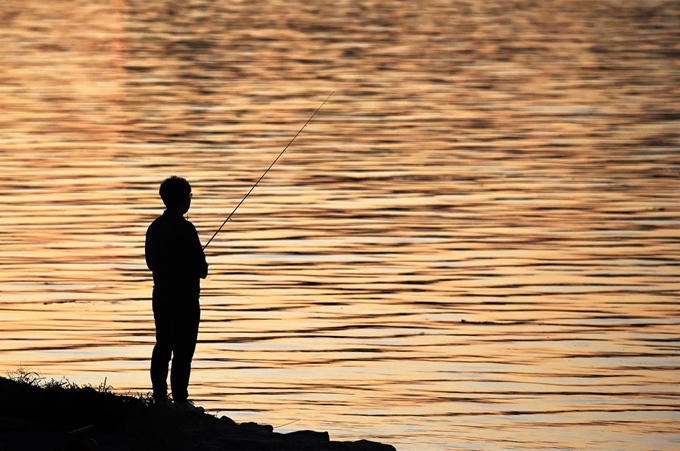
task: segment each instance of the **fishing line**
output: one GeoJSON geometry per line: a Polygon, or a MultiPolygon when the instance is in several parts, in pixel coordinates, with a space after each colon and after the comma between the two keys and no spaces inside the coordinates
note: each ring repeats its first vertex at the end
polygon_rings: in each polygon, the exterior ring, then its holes
{"type": "Polygon", "coordinates": [[[208,241],[203,248],[204,251],[215,237],[222,229],[227,222],[229,221],[236,211],[260,182],[293,142],[297,137],[311,121],[330,98],[333,95],[334,91],[329,95],[300,129],[285,147],[271,164],[264,172],[243,198],[208,241]]]}
{"type": "Polygon", "coordinates": [[[294,420],[284,424],[272,427],[275,429],[284,427],[295,423],[301,420],[302,419],[298,419],[294,420]]]}

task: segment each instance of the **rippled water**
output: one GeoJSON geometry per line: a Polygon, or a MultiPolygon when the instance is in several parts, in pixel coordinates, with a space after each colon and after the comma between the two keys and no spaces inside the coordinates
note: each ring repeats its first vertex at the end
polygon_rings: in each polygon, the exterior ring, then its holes
{"type": "Polygon", "coordinates": [[[162,210],[156,187],[166,177],[175,173],[191,180],[195,198],[189,215],[204,243],[329,93],[336,92],[207,249],[211,275],[202,287],[203,318],[191,386],[192,397],[214,414],[275,425],[280,430],[328,430],[334,439],[384,441],[404,450],[515,450],[519,449],[668,450],[680,448],[680,252],[678,195],[680,186],[680,6],[673,1],[336,1],[151,1],[57,2],[4,0],[0,14],[0,160],[3,209],[0,219],[0,369],[11,372],[21,367],[47,377],[97,385],[105,379],[119,391],[147,392],[153,329],[150,301],[151,281],[142,256],[145,228],[162,210]]]}

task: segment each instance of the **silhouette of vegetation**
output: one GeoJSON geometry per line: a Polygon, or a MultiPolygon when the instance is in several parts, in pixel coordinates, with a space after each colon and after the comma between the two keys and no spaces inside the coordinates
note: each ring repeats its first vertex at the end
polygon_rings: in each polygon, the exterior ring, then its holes
{"type": "Polygon", "coordinates": [[[21,369],[0,379],[0,449],[17,450],[47,449],[69,451],[91,450],[112,451],[160,450],[169,451],[261,451],[291,450],[346,451],[395,451],[393,446],[363,440],[352,442],[331,442],[326,432],[300,431],[286,434],[274,432],[272,426],[253,423],[236,423],[225,415],[220,418],[209,414],[197,414],[154,405],[150,394],[122,395],[114,393],[113,388],[104,381],[97,386],[86,385],[81,387],[65,378],[58,380],[48,380],[37,373],[21,369]]]}

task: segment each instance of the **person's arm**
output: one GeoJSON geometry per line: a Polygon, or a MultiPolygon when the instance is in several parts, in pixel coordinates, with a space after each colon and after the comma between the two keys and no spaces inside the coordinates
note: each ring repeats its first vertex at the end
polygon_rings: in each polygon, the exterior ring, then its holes
{"type": "Polygon", "coordinates": [[[194,225],[190,223],[191,229],[191,246],[192,266],[196,273],[196,275],[202,279],[206,278],[208,274],[208,266],[204,252],[202,248],[198,234],[194,225]]]}
{"type": "Polygon", "coordinates": [[[155,265],[154,253],[153,244],[154,238],[153,223],[148,229],[146,233],[145,244],[145,257],[146,263],[148,268],[153,272],[155,265]]]}

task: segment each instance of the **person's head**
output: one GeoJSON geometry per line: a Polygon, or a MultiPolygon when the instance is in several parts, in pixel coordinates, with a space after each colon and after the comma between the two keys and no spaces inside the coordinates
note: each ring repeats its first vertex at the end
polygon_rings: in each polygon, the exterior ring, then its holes
{"type": "Polygon", "coordinates": [[[164,180],[159,189],[159,194],[167,208],[173,210],[178,210],[183,214],[187,212],[190,206],[192,193],[190,184],[183,178],[175,176],[172,176],[164,180]]]}

